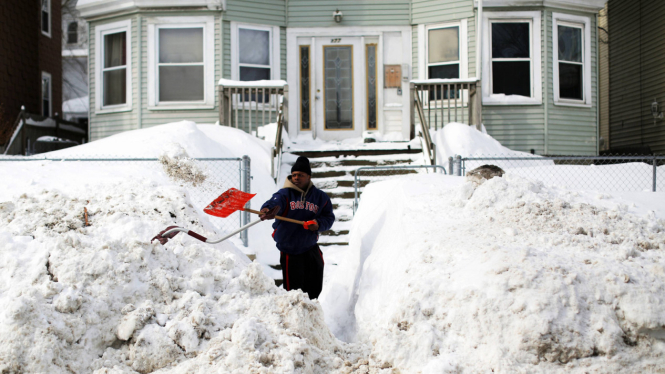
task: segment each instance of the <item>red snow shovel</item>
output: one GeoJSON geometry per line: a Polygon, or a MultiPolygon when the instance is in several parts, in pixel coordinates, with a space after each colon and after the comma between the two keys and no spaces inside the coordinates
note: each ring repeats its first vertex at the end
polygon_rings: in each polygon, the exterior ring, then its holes
{"type": "MultiPolygon", "coordinates": [[[[258,211],[244,208],[245,204],[256,195],[243,192],[234,188],[231,188],[222,194],[207,206],[204,210],[205,213],[218,217],[225,218],[237,211],[245,211],[256,214],[262,214],[258,211]]],[[[241,227],[235,231],[222,238],[216,240],[212,240],[192,231],[176,226],[169,226],[154,237],[151,241],[157,240],[163,245],[180,232],[183,232],[203,242],[211,244],[216,244],[229,238],[240,232],[245,230],[254,225],[261,222],[261,220],[257,220],[241,227]]],[[[277,219],[302,225],[305,229],[309,229],[309,225],[316,224],[316,221],[302,221],[276,216],[277,219]]]]}
{"type": "MultiPolygon", "coordinates": [[[[232,188],[223,193],[206,207],[204,210],[205,213],[215,216],[225,218],[237,211],[244,211],[256,214],[262,214],[261,212],[247,208],[245,208],[246,203],[253,198],[257,194],[251,194],[232,188]]],[[[309,225],[317,224],[315,221],[301,221],[279,216],[275,216],[276,219],[302,225],[305,229],[309,229],[309,225]]]]}

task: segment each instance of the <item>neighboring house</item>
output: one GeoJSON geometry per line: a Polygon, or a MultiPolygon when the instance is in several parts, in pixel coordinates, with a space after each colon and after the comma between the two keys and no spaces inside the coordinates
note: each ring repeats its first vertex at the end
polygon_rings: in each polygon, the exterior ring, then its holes
{"type": "MultiPolygon", "coordinates": [[[[359,0],[348,2],[318,0],[79,0],[77,8],[89,24],[90,118],[91,140],[130,130],[185,119],[207,124],[217,122],[220,110],[217,83],[221,78],[244,81],[285,79],[289,84],[288,131],[291,136],[316,133],[323,140],[354,138],[369,130],[407,140],[411,135],[410,80],[451,79],[479,79],[482,93],[482,118],[488,133],[510,148],[544,154],[598,154],[598,50],[597,15],[605,0],[487,0],[481,5],[471,0],[359,0]]],[[[247,96],[256,105],[275,111],[274,102],[263,103],[260,95],[247,96]]]]}
{"type": "Polygon", "coordinates": [[[662,57],[665,50],[665,2],[638,0],[631,1],[618,0],[609,0],[607,5],[609,52],[608,124],[600,128],[607,135],[608,153],[650,153],[665,154],[665,122],[662,114],[665,110],[665,65],[662,57]]]}
{"type": "Polygon", "coordinates": [[[63,117],[67,120],[87,125],[88,117],[88,39],[87,22],[80,18],[76,8],[77,0],[62,0],[62,41],[63,93],[63,105],[62,109],[63,117]]]}
{"type": "Polygon", "coordinates": [[[0,148],[4,147],[9,141],[13,133],[15,122],[23,105],[28,112],[47,116],[56,116],[61,112],[62,94],[61,30],[59,26],[61,21],[61,7],[60,0],[27,0],[23,1],[0,1],[0,65],[0,148]]]}

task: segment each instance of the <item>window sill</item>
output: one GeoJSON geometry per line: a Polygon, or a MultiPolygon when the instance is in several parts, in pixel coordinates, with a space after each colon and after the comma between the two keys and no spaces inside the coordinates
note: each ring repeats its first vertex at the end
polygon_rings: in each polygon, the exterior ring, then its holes
{"type": "Polygon", "coordinates": [[[497,95],[493,96],[484,96],[482,99],[482,105],[491,106],[501,106],[524,105],[543,105],[542,100],[538,99],[521,96],[513,95],[497,95]]]}
{"type": "Polygon", "coordinates": [[[591,108],[593,104],[587,103],[578,102],[574,102],[556,101],[555,99],[554,104],[556,106],[570,107],[587,108],[591,108]]]}
{"type": "Polygon", "coordinates": [[[51,36],[52,38],[51,33],[48,33],[42,30],[41,31],[42,35],[47,36],[45,37],[51,38],[51,36]]]}
{"type": "Polygon", "coordinates": [[[211,110],[216,107],[213,105],[162,105],[160,106],[148,106],[147,110],[154,111],[166,111],[187,110],[211,110]]]}
{"type": "Polygon", "coordinates": [[[130,106],[122,106],[124,107],[112,108],[105,108],[97,109],[95,113],[96,115],[99,114],[110,114],[124,112],[128,112],[132,111],[132,107],[130,106]]]}

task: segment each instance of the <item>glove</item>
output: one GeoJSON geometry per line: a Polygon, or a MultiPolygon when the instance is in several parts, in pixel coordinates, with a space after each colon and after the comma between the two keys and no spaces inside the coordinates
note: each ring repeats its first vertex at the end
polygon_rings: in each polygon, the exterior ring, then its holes
{"type": "Polygon", "coordinates": [[[319,227],[319,226],[316,220],[312,220],[310,221],[305,221],[303,225],[305,229],[312,231],[317,231],[319,227]]]}
{"type": "Polygon", "coordinates": [[[276,206],[271,209],[267,208],[263,208],[260,212],[259,218],[263,221],[266,220],[270,220],[274,219],[280,209],[280,206],[276,206]]]}
{"type": "Polygon", "coordinates": [[[168,231],[174,228],[179,227],[177,226],[169,226],[154,237],[151,239],[151,243],[155,240],[159,240],[160,244],[164,245],[167,243],[168,239],[172,238],[180,232],[176,231],[164,236],[163,234],[168,231]]]}

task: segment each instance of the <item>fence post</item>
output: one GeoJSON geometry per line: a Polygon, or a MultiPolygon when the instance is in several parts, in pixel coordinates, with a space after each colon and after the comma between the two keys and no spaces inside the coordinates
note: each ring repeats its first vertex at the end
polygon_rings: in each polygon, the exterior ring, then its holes
{"type": "Polygon", "coordinates": [[[657,180],[657,157],[654,153],[653,160],[653,192],[656,192],[657,180]]]}
{"type": "Polygon", "coordinates": [[[455,162],[456,166],[455,175],[460,176],[462,175],[461,168],[461,164],[462,162],[461,157],[460,155],[456,155],[455,158],[455,162]]]}
{"type": "Polygon", "coordinates": [[[226,109],[224,97],[224,86],[219,84],[218,89],[218,94],[219,116],[219,124],[222,126],[228,125],[226,123],[226,116],[225,109],[226,109]]]}
{"type": "Polygon", "coordinates": [[[451,155],[448,159],[448,174],[450,175],[454,175],[454,163],[453,158],[451,155]]]}
{"type": "MultiPolygon", "coordinates": [[[[244,192],[250,193],[251,191],[250,181],[251,177],[251,161],[249,156],[245,155],[242,157],[241,172],[241,190],[244,192]]],[[[240,237],[245,247],[249,246],[248,245],[248,230],[241,231],[240,237]]],[[[249,223],[249,213],[244,211],[240,213],[242,218],[241,220],[243,226],[249,223]]],[[[251,208],[251,201],[248,201],[244,207],[248,209],[251,208]]]]}
{"type": "Polygon", "coordinates": [[[410,98],[410,109],[409,107],[410,113],[410,139],[414,139],[416,135],[415,134],[415,107],[414,103],[415,99],[415,85],[414,83],[410,83],[410,88],[409,92],[410,98]]]}

